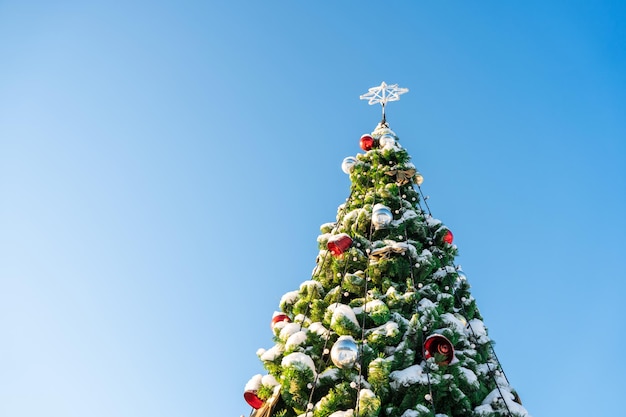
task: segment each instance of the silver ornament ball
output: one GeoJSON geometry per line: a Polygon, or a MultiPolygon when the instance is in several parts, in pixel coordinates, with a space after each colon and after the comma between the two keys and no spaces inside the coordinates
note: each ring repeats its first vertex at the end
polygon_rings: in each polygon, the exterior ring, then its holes
{"type": "Polygon", "coordinates": [[[376,229],[386,228],[391,222],[393,220],[393,216],[389,208],[381,204],[375,204],[373,208],[372,215],[372,222],[376,229]]]}
{"type": "Polygon", "coordinates": [[[345,158],[344,159],[341,166],[344,173],[349,174],[350,174],[354,166],[357,162],[356,158],[350,156],[345,158]]]}
{"type": "Polygon", "coordinates": [[[349,369],[355,366],[358,359],[358,347],[352,336],[340,336],[333,346],[330,353],[332,362],[339,368],[344,369],[349,369]]]}
{"type": "Polygon", "coordinates": [[[396,142],[394,137],[392,135],[388,134],[383,134],[379,139],[379,147],[381,148],[394,146],[396,142]]]}

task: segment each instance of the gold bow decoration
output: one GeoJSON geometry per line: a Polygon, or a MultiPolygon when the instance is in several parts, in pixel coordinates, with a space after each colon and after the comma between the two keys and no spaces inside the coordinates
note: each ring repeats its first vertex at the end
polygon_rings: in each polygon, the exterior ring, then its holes
{"type": "Polygon", "coordinates": [[[390,176],[396,176],[396,182],[401,185],[408,184],[416,175],[421,178],[421,176],[414,168],[404,169],[399,169],[395,167],[384,173],[390,176]]]}

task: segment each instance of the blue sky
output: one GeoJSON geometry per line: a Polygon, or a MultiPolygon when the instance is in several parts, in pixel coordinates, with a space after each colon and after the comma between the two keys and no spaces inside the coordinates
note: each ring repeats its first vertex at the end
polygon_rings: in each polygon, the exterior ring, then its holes
{"type": "Polygon", "coordinates": [[[388,105],[388,120],[422,174],[432,213],[454,231],[459,256],[507,376],[532,416],[616,415],[619,409],[626,366],[620,358],[626,337],[623,303],[626,195],[626,4],[619,1],[397,1],[389,2],[115,1],[0,1],[0,415],[10,417],[241,416],[250,411],[241,394],[250,376],[263,371],[255,351],[272,345],[269,322],[281,296],[309,278],[315,263],[319,225],[333,220],[337,207],[349,194],[349,180],[339,167],[344,157],[359,153],[358,139],[378,123],[381,110],[357,98],[382,80],[411,89],[399,102],[388,105]]]}

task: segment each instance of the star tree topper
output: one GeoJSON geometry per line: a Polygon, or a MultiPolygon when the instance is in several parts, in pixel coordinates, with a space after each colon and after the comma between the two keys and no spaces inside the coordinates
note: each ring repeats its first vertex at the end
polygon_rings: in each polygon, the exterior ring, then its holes
{"type": "Polygon", "coordinates": [[[401,88],[396,84],[388,85],[383,81],[380,86],[369,88],[367,93],[360,96],[360,99],[364,100],[368,100],[368,104],[372,105],[380,103],[382,107],[382,120],[381,124],[386,125],[385,110],[385,106],[387,102],[393,101],[397,101],[401,98],[399,96],[409,91],[408,88],[401,88]]]}

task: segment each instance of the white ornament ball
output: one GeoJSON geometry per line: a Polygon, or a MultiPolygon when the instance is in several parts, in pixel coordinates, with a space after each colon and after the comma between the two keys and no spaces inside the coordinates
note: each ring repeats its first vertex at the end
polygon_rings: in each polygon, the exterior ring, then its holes
{"type": "Polygon", "coordinates": [[[344,369],[351,369],[357,362],[359,354],[358,353],[358,347],[352,336],[340,336],[333,346],[330,353],[332,362],[339,368],[344,369]]]}

